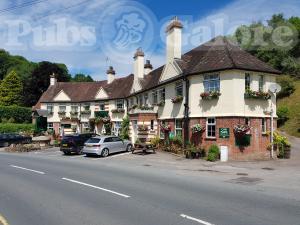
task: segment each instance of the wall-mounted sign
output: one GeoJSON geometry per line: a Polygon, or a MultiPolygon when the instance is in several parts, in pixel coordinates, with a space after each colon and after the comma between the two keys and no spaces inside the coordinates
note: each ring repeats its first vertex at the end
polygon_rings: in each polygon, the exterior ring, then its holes
{"type": "Polygon", "coordinates": [[[219,137],[222,138],[229,138],[230,136],[230,132],[229,128],[219,128],[219,137]]]}

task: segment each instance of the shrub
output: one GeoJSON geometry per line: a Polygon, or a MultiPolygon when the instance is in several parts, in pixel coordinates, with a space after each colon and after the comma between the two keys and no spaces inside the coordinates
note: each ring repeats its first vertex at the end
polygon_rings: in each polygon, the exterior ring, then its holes
{"type": "Polygon", "coordinates": [[[153,146],[158,146],[160,144],[161,140],[159,136],[155,136],[157,137],[151,139],[150,141],[153,146]]]}
{"type": "Polygon", "coordinates": [[[21,124],[5,123],[0,123],[0,133],[12,133],[29,132],[34,132],[34,125],[32,124],[21,124]]]}
{"type": "Polygon", "coordinates": [[[295,90],[294,79],[288,76],[281,76],[277,78],[277,79],[278,84],[281,86],[281,90],[277,95],[277,99],[282,98],[290,96],[295,90]]]}
{"type": "Polygon", "coordinates": [[[277,111],[278,121],[277,119],[278,125],[278,126],[282,126],[288,119],[288,116],[289,110],[287,106],[282,106],[278,107],[277,111]]]}
{"type": "Polygon", "coordinates": [[[12,145],[9,147],[5,148],[5,151],[10,152],[28,152],[41,150],[41,147],[37,145],[31,144],[25,144],[23,145],[19,144],[17,145],[12,145]]]}
{"type": "Polygon", "coordinates": [[[22,107],[16,106],[0,106],[0,119],[2,122],[6,122],[10,121],[16,123],[31,123],[32,119],[32,112],[31,108],[22,107]]]}
{"type": "Polygon", "coordinates": [[[177,145],[175,146],[181,147],[183,144],[183,140],[181,136],[176,136],[174,137],[170,140],[172,144],[177,145]]]}
{"type": "Polygon", "coordinates": [[[209,149],[208,154],[207,160],[213,162],[218,160],[219,158],[220,150],[218,146],[216,145],[211,145],[209,149]]]}
{"type": "Polygon", "coordinates": [[[125,116],[127,117],[123,118],[121,129],[121,137],[123,140],[126,139],[128,140],[129,138],[129,129],[130,121],[128,116],[125,116]]]}

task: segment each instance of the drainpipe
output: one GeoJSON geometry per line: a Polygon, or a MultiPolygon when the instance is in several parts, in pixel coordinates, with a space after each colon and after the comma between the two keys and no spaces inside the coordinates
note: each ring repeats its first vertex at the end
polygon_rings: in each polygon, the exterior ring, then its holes
{"type": "Polygon", "coordinates": [[[82,133],[82,129],[81,118],[81,106],[82,106],[80,102],[79,107],[79,121],[80,119],[79,123],[80,129],[80,133],[82,133]]]}
{"type": "Polygon", "coordinates": [[[185,82],[185,95],[184,112],[184,141],[183,146],[185,149],[189,140],[189,92],[190,84],[188,79],[185,73],[183,75],[183,79],[185,82]]]}

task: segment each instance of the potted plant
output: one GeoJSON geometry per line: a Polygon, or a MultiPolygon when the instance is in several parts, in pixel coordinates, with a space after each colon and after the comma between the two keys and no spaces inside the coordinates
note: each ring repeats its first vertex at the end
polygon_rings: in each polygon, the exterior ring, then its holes
{"type": "Polygon", "coordinates": [[[183,96],[176,96],[172,98],[171,101],[173,104],[181,102],[183,100],[183,96]]]}
{"type": "Polygon", "coordinates": [[[200,94],[201,98],[204,100],[218,99],[221,94],[219,91],[211,91],[207,92],[204,92],[200,94]]]}

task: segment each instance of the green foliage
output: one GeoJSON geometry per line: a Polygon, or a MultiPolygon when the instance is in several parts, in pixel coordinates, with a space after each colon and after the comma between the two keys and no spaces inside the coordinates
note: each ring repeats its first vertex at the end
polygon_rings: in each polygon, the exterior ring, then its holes
{"type": "Polygon", "coordinates": [[[7,121],[18,123],[30,123],[32,119],[31,114],[31,110],[32,109],[23,107],[15,106],[0,106],[0,122],[9,122],[7,121]]]}
{"type": "Polygon", "coordinates": [[[174,136],[174,137],[170,139],[170,142],[175,145],[179,147],[181,147],[183,144],[183,140],[182,136],[174,136]]]}
{"type": "Polygon", "coordinates": [[[277,108],[277,114],[278,118],[277,123],[278,123],[278,127],[282,126],[288,119],[289,117],[288,118],[289,111],[288,107],[284,106],[281,106],[277,108]]]}
{"type": "Polygon", "coordinates": [[[20,104],[21,100],[22,89],[23,89],[21,80],[20,79],[16,73],[15,71],[11,71],[4,79],[1,83],[0,86],[0,105],[8,106],[12,105],[16,105],[20,104]]]}
{"type": "Polygon", "coordinates": [[[292,17],[288,19],[284,18],[283,14],[274,14],[267,25],[260,22],[256,22],[249,25],[240,26],[235,33],[233,39],[239,43],[242,48],[266,62],[275,68],[282,71],[284,73],[296,76],[300,76],[300,63],[298,59],[300,55],[300,46],[299,42],[300,34],[300,17],[292,17]],[[279,44],[274,39],[275,35],[277,40],[282,40],[289,45],[279,44]]]}
{"type": "Polygon", "coordinates": [[[34,125],[32,124],[24,124],[8,123],[0,123],[0,133],[12,133],[29,132],[33,132],[34,130],[34,125]]]}
{"type": "Polygon", "coordinates": [[[161,142],[161,140],[159,136],[155,136],[157,137],[151,139],[150,141],[153,146],[158,146],[161,142]]]}
{"type": "Polygon", "coordinates": [[[128,116],[127,116],[124,118],[123,119],[121,126],[121,138],[124,139],[129,139],[129,129],[130,121],[128,116]]]}
{"type": "Polygon", "coordinates": [[[76,82],[92,82],[94,81],[92,77],[90,75],[80,74],[76,74],[71,80],[71,81],[76,82]]]}
{"type": "Polygon", "coordinates": [[[213,145],[210,146],[208,153],[207,160],[213,162],[218,160],[219,158],[220,150],[218,146],[213,144],[213,145]]]}
{"type": "Polygon", "coordinates": [[[289,76],[281,76],[277,78],[277,82],[281,87],[282,88],[280,92],[277,95],[278,100],[280,98],[281,98],[290,96],[295,90],[295,86],[294,82],[295,82],[294,78],[293,78],[289,76]]]}
{"type": "Polygon", "coordinates": [[[70,81],[70,77],[71,78],[65,65],[61,64],[57,64],[49,62],[40,62],[37,66],[33,71],[30,78],[28,80],[25,84],[24,87],[24,104],[27,106],[31,106],[36,104],[40,97],[48,88],[50,84],[50,75],[54,73],[56,77],[59,82],[65,82],[70,81]]]}

